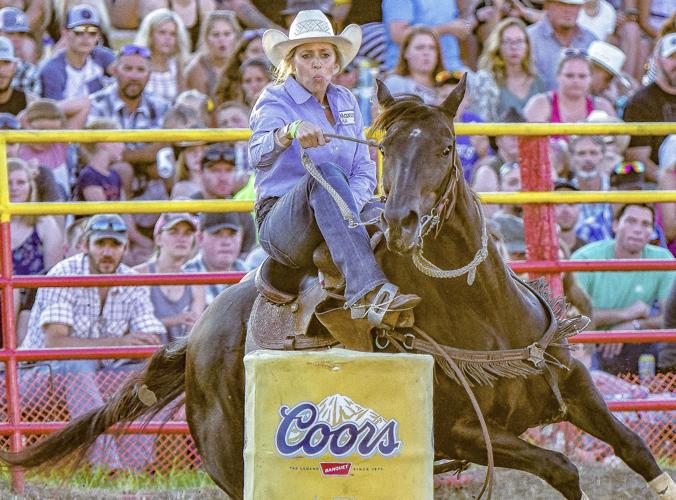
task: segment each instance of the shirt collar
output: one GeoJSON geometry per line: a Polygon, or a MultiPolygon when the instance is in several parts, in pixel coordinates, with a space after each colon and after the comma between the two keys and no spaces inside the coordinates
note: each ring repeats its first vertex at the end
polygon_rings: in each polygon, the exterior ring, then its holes
{"type": "MultiPolygon", "coordinates": [[[[118,113],[122,110],[127,111],[126,106],[124,102],[119,96],[119,87],[117,83],[110,84],[110,98],[111,96],[113,110],[118,113]]],[[[139,104],[135,112],[137,114],[143,114],[147,116],[150,116],[148,104],[147,99],[145,92],[141,93],[141,99],[139,104]]]]}
{"type": "Polygon", "coordinates": [[[549,20],[547,15],[542,16],[542,26],[543,34],[546,36],[550,37],[554,37],[554,31],[552,26],[549,20]]]}
{"type": "MultiPolygon", "coordinates": [[[[293,76],[288,76],[283,85],[285,89],[296,104],[302,104],[308,101],[313,95],[299,83],[295,79],[293,76]]],[[[327,97],[333,96],[336,90],[335,84],[329,83],[326,93],[327,97]]]]}

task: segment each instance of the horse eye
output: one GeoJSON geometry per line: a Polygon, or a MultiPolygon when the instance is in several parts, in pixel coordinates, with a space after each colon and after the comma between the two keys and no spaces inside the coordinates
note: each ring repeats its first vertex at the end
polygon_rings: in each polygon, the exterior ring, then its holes
{"type": "Polygon", "coordinates": [[[441,156],[441,157],[445,157],[444,158],[449,156],[451,152],[451,147],[447,147],[442,151],[441,156]]]}
{"type": "Polygon", "coordinates": [[[385,155],[385,149],[383,145],[382,144],[378,146],[378,148],[381,154],[384,155],[385,155]]]}

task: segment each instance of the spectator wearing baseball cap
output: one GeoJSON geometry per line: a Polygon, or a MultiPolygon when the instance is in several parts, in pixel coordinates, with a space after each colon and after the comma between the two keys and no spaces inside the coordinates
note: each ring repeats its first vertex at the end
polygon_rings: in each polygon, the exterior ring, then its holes
{"type": "MultiPolygon", "coordinates": [[[[555,214],[555,221],[558,226],[559,238],[566,246],[569,254],[588,243],[588,240],[583,239],[578,235],[577,230],[581,222],[581,206],[577,203],[559,203],[554,206],[555,214]]],[[[571,191],[569,192],[579,191],[579,189],[574,183],[567,179],[559,178],[554,181],[554,191],[571,191]]]]}
{"type": "MultiPolygon", "coordinates": [[[[623,118],[627,122],[669,122],[674,120],[674,110],[676,110],[676,33],[671,33],[664,36],[657,42],[654,53],[654,60],[656,72],[655,81],[640,89],[628,99],[623,118]]],[[[657,182],[659,175],[659,149],[667,135],[658,136],[632,136],[626,155],[626,159],[642,161],[646,168],[646,180],[653,182],[657,182]]]]}
{"type": "Polygon", "coordinates": [[[552,61],[566,48],[586,50],[596,38],[594,34],[579,25],[577,19],[584,0],[544,0],[544,16],[538,21],[527,28],[534,64],[540,76],[549,90],[555,90],[557,86],[557,65],[552,61]]]}
{"type": "Polygon", "coordinates": [[[84,4],[74,6],[67,12],[64,38],[66,50],[59,52],[45,63],[40,73],[42,89],[42,96],[58,100],[71,100],[85,97],[103,88],[106,82],[106,77],[110,75],[110,68],[115,59],[113,52],[106,48],[97,45],[100,39],[101,23],[100,16],[94,7],[84,4]]]}
{"type": "MultiPolygon", "coordinates": [[[[196,236],[199,229],[199,222],[195,216],[187,213],[164,213],[159,218],[154,229],[155,254],[148,260],[134,269],[142,273],[181,273],[181,267],[193,254],[196,242],[196,236]]],[[[204,290],[201,285],[190,285],[178,286],[150,286],[150,299],[153,305],[155,316],[163,323],[167,330],[167,334],[160,336],[162,343],[168,343],[188,334],[205,307],[204,290]]]]}
{"type": "MultiPolygon", "coordinates": [[[[201,166],[201,173],[202,191],[191,196],[192,199],[231,199],[245,185],[248,178],[248,173],[236,168],[236,152],[234,146],[228,143],[216,143],[208,146],[202,155],[201,166]]],[[[248,253],[256,243],[255,234],[255,227],[251,213],[234,213],[239,220],[239,224],[244,228],[243,253],[248,253]]]]}
{"type": "Polygon", "coordinates": [[[27,15],[20,9],[13,7],[0,8],[0,35],[6,37],[12,42],[15,53],[18,58],[16,72],[11,86],[26,93],[32,93],[40,96],[41,90],[38,68],[28,61],[24,49],[27,39],[33,40],[30,34],[27,15]]]}
{"type": "MultiPolygon", "coordinates": [[[[204,213],[200,215],[200,228],[201,232],[198,238],[199,251],[196,256],[184,264],[182,269],[187,272],[245,272],[249,270],[240,258],[242,250],[242,244],[246,230],[242,225],[240,215],[235,212],[224,212],[220,213],[204,213]]],[[[230,285],[224,284],[207,284],[205,301],[207,305],[211,303],[219,293],[230,285]]]]}
{"type": "Polygon", "coordinates": [[[25,92],[13,88],[12,84],[16,71],[18,59],[15,57],[14,48],[11,41],[5,37],[0,35],[0,112],[9,113],[16,116],[27,107],[27,97],[25,92]]]}
{"type": "MultiPolygon", "coordinates": [[[[21,348],[140,346],[157,345],[167,329],[154,315],[148,287],[116,285],[103,288],[91,287],[39,288],[30,316],[27,335],[22,343],[21,348]]],[[[96,275],[101,274],[129,275],[138,273],[121,263],[128,239],[127,228],[122,218],[114,214],[99,214],[89,218],[84,231],[85,251],[60,261],[49,271],[48,276],[96,275]]],[[[104,400],[95,378],[97,372],[138,369],[138,362],[127,360],[59,360],[48,363],[52,371],[61,375],[67,374],[70,379],[77,373],[77,384],[64,384],[63,391],[70,416],[76,417],[101,406],[104,400]]],[[[149,445],[153,440],[139,437],[125,440],[119,444],[127,451],[134,449],[134,453],[121,454],[116,441],[103,436],[97,440],[87,458],[94,464],[112,469],[133,468],[146,459],[145,465],[153,458],[138,456],[142,453],[131,447],[136,443],[149,445]]]]}

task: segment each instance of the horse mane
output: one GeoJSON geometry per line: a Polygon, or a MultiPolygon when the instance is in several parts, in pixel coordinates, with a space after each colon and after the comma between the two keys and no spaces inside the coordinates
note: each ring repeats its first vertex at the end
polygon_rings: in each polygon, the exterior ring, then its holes
{"type": "Polygon", "coordinates": [[[418,96],[410,94],[406,94],[391,101],[375,119],[372,126],[373,130],[388,130],[395,122],[404,121],[416,121],[428,118],[438,118],[441,114],[448,122],[449,126],[452,126],[452,121],[440,107],[433,105],[425,104],[418,96]]]}

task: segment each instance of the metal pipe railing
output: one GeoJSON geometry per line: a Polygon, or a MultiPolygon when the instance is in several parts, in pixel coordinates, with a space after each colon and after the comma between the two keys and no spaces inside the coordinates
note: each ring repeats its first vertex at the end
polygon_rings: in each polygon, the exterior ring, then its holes
{"type": "MultiPolygon", "coordinates": [[[[22,434],[41,434],[56,431],[66,424],[62,422],[21,422],[17,362],[30,360],[69,359],[142,358],[152,355],[158,347],[126,347],[67,349],[17,350],[15,333],[13,296],[15,288],[32,288],[44,286],[95,286],[116,284],[131,285],[235,283],[244,273],[101,276],[55,277],[13,276],[11,254],[10,219],[13,215],[50,215],[108,213],[161,213],[170,209],[179,212],[252,211],[253,202],[211,200],[167,202],[163,201],[52,203],[9,203],[6,143],[97,142],[203,140],[215,142],[245,140],[251,135],[248,129],[214,130],[181,130],[49,131],[0,131],[0,280],[3,348],[0,352],[0,360],[6,363],[5,373],[8,407],[8,423],[0,423],[0,434],[11,436],[10,447],[15,452],[22,447],[22,434]]],[[[622,124],[456,124],[457,135],[515,135],[536,137],[534,145],[545,140],[547,135],[608,135],[619,134],[642,135],[668,135],[676,132],[674,123],[636,123],[622,124]]],[[[541,187],[539,191],[516,193],[484,193],[480,195],[482,202],[497,204],[534,204],[612,202],[676,202],[676,191],[623,192],[553,192],[541,187]]],[[[511,265],[516,272],[555,273],[574,270],[603,271],[634,269],[649,270],[676,270],[673,261],[559,261],[553,256],[526,262],[516,262],[511,265]]],[[[640,332],[586,332],[571,341],[580,343],[617,341],[612,337],[626,335],[620,340],[632,342],[673,341],[676,334],[672,331],[651,330],[640,332]]],[[[608,402],[611,411],[676,410],[675,401],[653,401],[628,400],[608,402]]],[[[189,433],[185,422],[152,423],[143,431],[136,422],[129,427],[130,432],[189,433]]],[[[24,480],[21,469],[12,468],[12,486],[15,491],[23,492],[24,480]]],[[[541,166],[526,158],[523,167],[543,170],[541,166]]],[[[525,183],[524,189],[539,189],[525,183]]]]}

